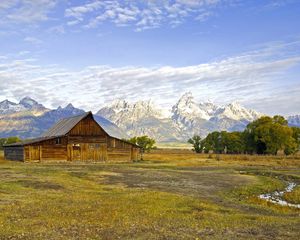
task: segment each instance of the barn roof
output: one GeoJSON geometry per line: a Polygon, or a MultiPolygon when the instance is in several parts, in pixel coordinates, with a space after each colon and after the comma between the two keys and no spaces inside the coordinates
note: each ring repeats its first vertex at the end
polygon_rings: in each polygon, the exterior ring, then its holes
{"type": "Polygon", "coordinates": [[[4,145],[4,147],[17,146],[21,146],[28,145],[39,142],[47,140],[53,139],[56,137],[39,137],[41,138],[36,138],[32,139],[24,140],[21,142],[14,143],[10,144],[4,145]]]}
{"type": "Polygon", "coordinates": [[[69,132],[83,119],[89,115],[93,115],[92,114],[91,112],[88,112],[86,113],[68,118],[63,119],[58,122],[46,132],[41,136],[43,137],[57,137],[66,135],[69,132]]]}

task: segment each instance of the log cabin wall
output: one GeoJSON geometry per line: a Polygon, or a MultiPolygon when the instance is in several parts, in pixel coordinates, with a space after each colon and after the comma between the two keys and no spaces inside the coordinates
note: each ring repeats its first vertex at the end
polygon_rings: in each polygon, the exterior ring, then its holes
{"type": "Polygon", "coordinates": [[[15,147],[5,147],[4,150],[4,155],[6,160],[8,160],[23,161],[24,159],[24,147],[22,146],[19,146],[15,147]]]}
{"type": "Polygon", "coordinates": [[[123,141],[112,137],[108,137],[107,152],[109,162],[110,161],[122,162],[127,161],[133,161],[138,160],[138,156],[135,153],[135,147],[132,145],[123,141]]]}
{"type": "Polygon", "coordinates": [[[35,143],[25,146],[25,161],[31,162],[42,161],[64,161],[68,160],[67,151],[67,137],[59,137],[52,139],[43,141],[35,143]]]}

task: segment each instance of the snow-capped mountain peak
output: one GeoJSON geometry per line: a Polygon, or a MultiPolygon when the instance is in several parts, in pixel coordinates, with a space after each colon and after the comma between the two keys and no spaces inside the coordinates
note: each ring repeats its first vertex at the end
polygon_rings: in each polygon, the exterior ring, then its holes
{"type": "Polygon", "coordinates": [[[53,114],[61,116],[65,116],[78,115],[84,113],[84,111],[85,110],[79,109],[73,106],[74,105],[70,103],[68,104],[64,107],[62,108],[60,105],[57,109],[49,111],[47,114],[53,114]]]}
{"type": "Polygon", "coordinates": [[[31,108],[35,106],[39,105],[39,103],[33,99],[27,96],[20,100],[19,104],[25,107],[26,108],[30,109],[31,108]]]}
{"type": "Polygon", "coordinates": [[[253,110],[249,110],[242,106],[237,102],[236,101],[225,105],[227,106],[218,109],[216,113],[216,117],[221,118],[226,118],[235,120],[240,121],[238,120],[243,120],[252,121],[258,118],[261,114],[253,110]]]}
{"type": "Polygon", "coordinates": [[[178,102],[178,103],[186,105],[193,104],[195,100],[194,99],[193,94],[192,96],[192,92],[186,92],[186,93],[182,95],[178,102]]]}
{"type": "Polygon", "coordinates": [[[8,100],[3,100],[5,101],[0,102],[0,114],[5,114],[20,113],[20,114],[25,111],[29,112],[32,114],[37,116],[42,114],[49,110],[46,108],[41,104],[29,97],[26,97],[22,99],[21,100],[19,103],[15,103],[8,100]]]}
{"type": "Polygon", "coordinates": [[[122,125],[122,122],[128,122],[135,123],[133,122],[138,121],[141,119],[154,117],[157,118],[162,118],[162,113],[160,109],[156,106],[155,105],[152,100],[142,101],[138,101],[134,103],[130,103],[124,100],[118,99],[114,101],[109,105],[99,110],[97,114],[103,116],[112,121],[117,122],[122,125]]]}
{"type": "Polygon", "coordinates": [[[25,107],[24,107],[20,105],[10,101],[6,99],[7,100],[5,100],[1,102],[0,103],[0,114],[9,114],[25,110],[25,107]]]}
{"type": "Polygon", "coordinates": [[[118,112],[123,110],[127,108],[129,104],[128,103],[128,102],[123,99],[118,99],[114,100],[111,104],[111,108],[115,109],[113,110],[117,112],[118,112]]]}
{"type": "Polygon", "coordinates": [[[6,99],[7,100],[5,100],[1,102],[0,103],[0,108],[3,109],[7,109],[12,106],[16,106],[17,104],[6,99]]]}
{"type": "Polygon", "coordinates": [[[72,103],[70,103],[67,105],[66,106],[64,109],[68,109],[71,110],[75,108],[72,103]]]}
{"type": "Polygon", "coordinates": [[[216,108],[212,103],[200,103],[200,104],[196,102],[191,92],[186,92],[173,107],[172,110],[173,115],[173,119],[176,121],[180,120],[186,120],[190,121],[194,119],[195,118],[199,118],[207,120],[209,120],[216,108]]]}

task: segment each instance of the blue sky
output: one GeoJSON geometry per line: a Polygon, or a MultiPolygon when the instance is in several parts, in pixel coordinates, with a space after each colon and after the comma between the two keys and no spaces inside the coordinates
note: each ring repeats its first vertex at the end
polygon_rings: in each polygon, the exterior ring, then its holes
{"type": "Polygon", "coordinates": [[[211,100],[217,103],[225,104],[232,101],[238,101],[244,105],[268,114],[300,114],[300,0],[190,0],[138,1],[96,0],[77,1],[65,0],[0,0],[0,100],[7,98],[16,101],[28,95],[50,107],[64,106],[69,102],[83,109],[96,111],[104,104],[118,98],[124,98],[133,101],[152,98],[158,104],[169,107],[185,92],[190,91],[200,101],[211,100]]]}

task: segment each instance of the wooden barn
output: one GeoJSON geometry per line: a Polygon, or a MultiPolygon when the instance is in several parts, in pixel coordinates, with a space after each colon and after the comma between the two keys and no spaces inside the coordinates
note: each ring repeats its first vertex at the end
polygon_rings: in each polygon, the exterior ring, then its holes
{"type": "Polygon", "coordinates": [[[134,161],[139,159],[140,148],[136,145],[127,142],[109,135],[95,120],[92,113],[90,112],[77,116],[69,118],[63,119],[51,128],[40,138],[4,146],[4,151],[5,159],[10,160],[16,160],[28,162],[51,161],[88,161],[95,162],[118,161],[134,161]]]}

